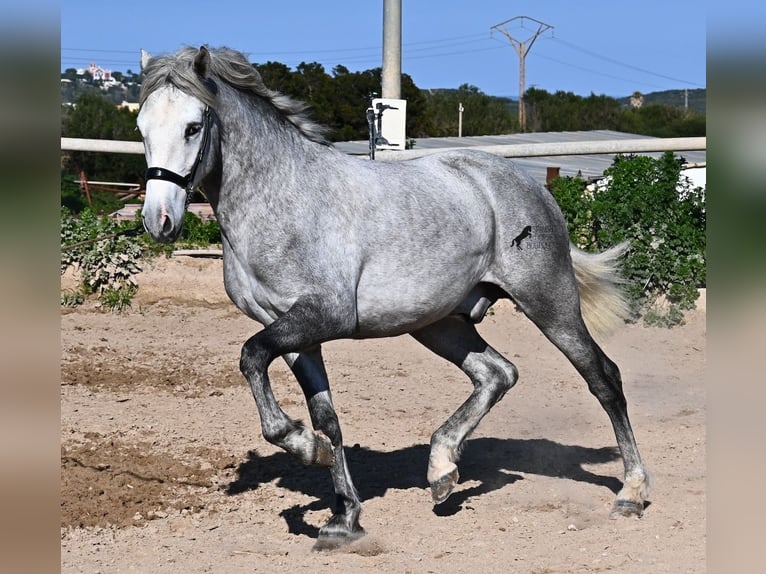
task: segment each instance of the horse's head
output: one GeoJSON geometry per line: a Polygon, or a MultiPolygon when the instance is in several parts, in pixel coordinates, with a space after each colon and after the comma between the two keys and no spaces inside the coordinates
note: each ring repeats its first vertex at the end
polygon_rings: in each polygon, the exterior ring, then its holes
{"type": "MultiPolygon", "coordinates": [[[[142,213],[143,225],[154,240],[165,243],[176,240],[181,232],[189,196],[196,185],[200,183],[210,169],[206,156],[210,147],[210,134],[212,127],[210,107],[200,99],[183,91],[168,81],[151,92],[143,102],[138,117],[137,124],[143,138],[148,169],[146,176],[146,193],[142,213]]],[[[205,82],[209,60],[209,52],[202,46],[194,59],[191,74],[195,74],[201,83],[205,82]]],[[[142,51],[142,69],[146,70],[151,64],[151,56],[142,51]]]]}

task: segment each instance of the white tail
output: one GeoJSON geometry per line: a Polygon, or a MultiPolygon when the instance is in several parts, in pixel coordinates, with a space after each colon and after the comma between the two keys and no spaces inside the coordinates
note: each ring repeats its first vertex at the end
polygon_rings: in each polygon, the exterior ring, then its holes
{"type": "Polygon", "coordinates": [[[571,245],[570,249],[575,275],[579,290],[582,316],[587,326],[594,338],[604,337],[617,329],[629,316],[629,306],[620,287],[625,281],[617,272],[616,260],[628,247],[628,243],[622,243],[601,253],[586,253],[571,245]]]}

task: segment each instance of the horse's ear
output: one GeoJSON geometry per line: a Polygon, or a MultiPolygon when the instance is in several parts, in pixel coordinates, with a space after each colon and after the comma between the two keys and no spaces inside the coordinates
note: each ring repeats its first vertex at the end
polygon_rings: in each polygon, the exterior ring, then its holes
{"type": "Polygon", "coordinates": [[[144,71],[149,61],[152,57],[150,53],[143,49],[141,49],[141,55],[140,62],[141,70],[144,71]]]}
{"type": "Polygon", "coordinates": [[[207,77],[207,75],[210,59],[210,55],[208,50],[205,46],[201,46],[198,51],[194,59],[193,66],[194,70],[199,76],[203,78],[207,77]]]}

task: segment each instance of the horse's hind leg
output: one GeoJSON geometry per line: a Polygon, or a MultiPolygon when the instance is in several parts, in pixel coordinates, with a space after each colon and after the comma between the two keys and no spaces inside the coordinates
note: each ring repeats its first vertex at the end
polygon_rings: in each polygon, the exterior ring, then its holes
{"type": "Polygon", "coordinates": [[[529,295],[514,293],[515,301],[525,313],[541,330],[551,342],[560,349],[586,381],[591,392],[598,400],[610,418],[623,459],[625,476],[622,489],[618,494],[611,513],[612,517],[633,515],[641,516],[648,495],[649,485],[648,475],[643,465],[629,420],[620,372],[616,364],[609,359],[592,337],[584,324],[577,301],[577,293],[573,278],[563,274],[550,277],[545,289],[525,290],[529,295]]]}
{"type": "Polygon", "coordinates": [[[458,481],[457,462],[463,442],[497,401],[515,384],[518,376],[516,367],[485,342],[477,332],[474,326],[459,316],[451,316],[411,334],[415,339],[434,352],[458,366],[469,376],[474,386],[473,392],[451,417],[432,434],[427,478],[430,484],[434,503],[439,504],[448,498],[458,481]]]}

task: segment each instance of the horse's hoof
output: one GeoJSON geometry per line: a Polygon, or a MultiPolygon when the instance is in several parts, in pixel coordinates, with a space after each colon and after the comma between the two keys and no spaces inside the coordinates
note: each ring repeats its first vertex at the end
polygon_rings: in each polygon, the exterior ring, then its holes
{"type": "Polygon", "coordinates": [[[622,517],[631,517],[633,516],[639,518],[643,515],[644,507],[643,503],[639,503],[634,501],[617,499],[614,503],[613,507],[609,515],[610,519],[616,519],[622,517]]]}
{"type": "Polygon", "coordinates": [[[430,484],[431,488],[432,498],[435,505],[443,503],[451,494],[458,482],[459,474],[457,468],[454,468],[453,470],[430,484]]]}
{"type": "Polygon", "coordinates": [[[342,548],[360,539],[365,536],[365,531],[361,529],[357,531],[340,535],[326,535],[320,534],[312,549],[315,551],[330,551],[342,548]]]}
{"type": "Polygon", "coordinates": [[[334,515],[327,524],[320,529],[319,536],[313,548],[314,551],[328,551],[337,549],[348,545],[356,541],[365,536],[365,530],[356,522],[350,529],[341,515],[334,515]]]}
{"type": "Polygon", "coordinates": [[[335,454],[331,443],[329,439],[323,435],[315,434],[315,449],[316,447],[313,464],[324,467],[331,467],[335,461],[335,454]]]}

